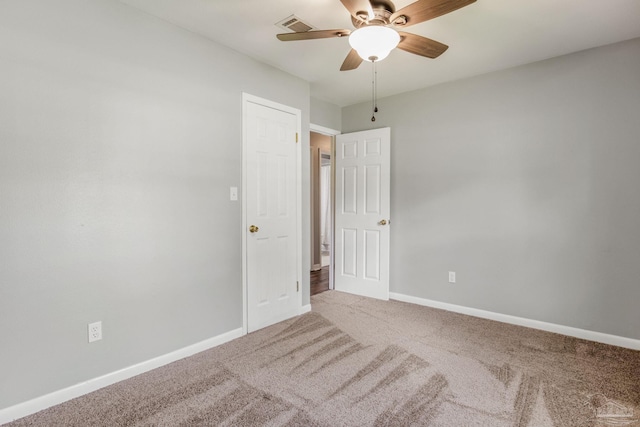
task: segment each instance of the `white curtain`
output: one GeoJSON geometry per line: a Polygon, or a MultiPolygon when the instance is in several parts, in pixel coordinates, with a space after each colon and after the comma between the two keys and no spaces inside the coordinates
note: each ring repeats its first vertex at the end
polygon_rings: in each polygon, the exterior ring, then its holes
{"type": "Polygon", "coordinates": [[[331,179],[331,165],[322,165],[320,175],[320,189],[321,193],[320,197],[321,201],[321,238],[322,250],[328,250],[331,243],[331,206],[330,193],[331,179]]]}

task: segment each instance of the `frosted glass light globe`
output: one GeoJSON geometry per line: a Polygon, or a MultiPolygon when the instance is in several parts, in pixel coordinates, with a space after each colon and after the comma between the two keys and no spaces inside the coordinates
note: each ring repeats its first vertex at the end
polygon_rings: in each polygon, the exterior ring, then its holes
{"type": "Polygon", "coordinates": [[[368,61],[380,61],[387,57],[390,52],[400,43],[400,37],[398,32],[391,28],[377,25],[372,25],[359,28],[352,32],[349,37],[349,42],[352,48],[356,50],[362,59],[368,61]]]}

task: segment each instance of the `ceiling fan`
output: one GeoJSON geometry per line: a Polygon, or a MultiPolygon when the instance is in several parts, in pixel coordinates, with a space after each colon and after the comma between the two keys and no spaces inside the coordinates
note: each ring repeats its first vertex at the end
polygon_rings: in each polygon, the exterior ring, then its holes
{"type": "Polygon", "coordinates": [[[383,60],[394,47],[418,55],[430,58],[436,58],[449,48],[448,46],[437,41],[418,35],[401,31],[405,28],[437,17],[451,12],[475,2],[477,0],[419,0],[397,11],[393,3],[389,0],[340,0],[351,15],[351,20],[356,30],[352,31],[347,29],[319,30],[278,34],[277,38],[282,41],[292,41],[339,37],[348,37],[352,48],[339,70],[343,71],[356,69],[365,60],[372,62],[383,60]]]}

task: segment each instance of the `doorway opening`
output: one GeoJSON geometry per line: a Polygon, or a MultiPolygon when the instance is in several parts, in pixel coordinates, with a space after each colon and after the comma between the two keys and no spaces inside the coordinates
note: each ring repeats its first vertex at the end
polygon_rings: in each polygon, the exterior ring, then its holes
{"type": "Polygon", "coordinates": [[[333,167],[334,135],[338,132],[332,133],[317,131],[312,130],[310,134],[311,212],[311,253],[310,294],[314,295],[333,288],[333,217],[334,195],[334,180],[333,167]]]}
{"type": "Polygon", "coordinates": [[[331,154],[320,151],[320,183],[319,187],[320,195],[320,234],[321,266],[322,268],[330,266],[332,242],[332,213],[333,207],[331,189],[332,172],[331,159],[331,154]]]}
{"type": "Polygon", "coordinates": [[[329,253],[328,284],[318,291],[335,289],[344,292],[385,300],[389,300],[390,208],[390,159],[391,131],[388,127],[344,134],[319,132],[311,125],[310,149],[311,163],[311,284],[311,295],[314,295],[316,279],[321,283],[323,270],[322,261],[323,249],[329,253]],[[331,147],[324,160],[331,178],[329,233],[322,237],[321,193],[320,176],[323,163],[323,151],[318,139],[327,141],[331,147]]]}

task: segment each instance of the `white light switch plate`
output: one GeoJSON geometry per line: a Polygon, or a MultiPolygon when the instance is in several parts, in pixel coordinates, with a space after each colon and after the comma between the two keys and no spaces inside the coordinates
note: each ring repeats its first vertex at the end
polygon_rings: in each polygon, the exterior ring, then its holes
{"type": "Polygon", "coordinates": [[[236,187],[230,187],[230,200],[233,201],[237,201],[238,199],[238,188],[236,187]]]}

